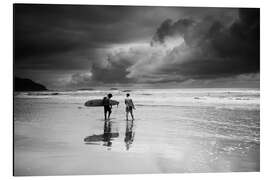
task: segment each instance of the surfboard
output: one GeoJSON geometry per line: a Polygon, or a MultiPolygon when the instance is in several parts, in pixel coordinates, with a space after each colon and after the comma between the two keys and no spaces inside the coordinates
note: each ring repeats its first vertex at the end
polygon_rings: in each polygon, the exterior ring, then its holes
{"type": "MultiPolygon", "coordinates": [[[[90,100],[86,102],[85,103],[84,105],[88,107],[103,106],[103,99],[92,99],[94,100],[90,100]]],[[[110,104],[113,105],[117,105],[120,103],[118,101],[114,100],[110,100],[110,104]]]]}

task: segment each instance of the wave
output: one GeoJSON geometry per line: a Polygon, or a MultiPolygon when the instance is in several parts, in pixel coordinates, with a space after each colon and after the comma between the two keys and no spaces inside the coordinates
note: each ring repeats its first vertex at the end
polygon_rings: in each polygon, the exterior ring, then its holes
{"type": "Polygon", "coordinates": [[[192,103],[188,104],[185,104],[181,103],[181,105],[171,104],[142,104],[138,103],[140,104],[136,104],[136,106],[143,107],[165,107],[184,108],[191,107],[189,108],[195,107],[208,108],[222,109],[235,110],[259,110],[260,108],[261,107],[257,104],[235,104],[237,105],[231,104],[226,105],[222,104],[206,104],[208,103],[202,104],[203,103],[197,104],[192,103]]]}
{"type": "Polygon", "coordinates": [[[187,107],[183,105],[175,105],[161,104],[136,104],[136,106],[149,107],[187,107]]]}

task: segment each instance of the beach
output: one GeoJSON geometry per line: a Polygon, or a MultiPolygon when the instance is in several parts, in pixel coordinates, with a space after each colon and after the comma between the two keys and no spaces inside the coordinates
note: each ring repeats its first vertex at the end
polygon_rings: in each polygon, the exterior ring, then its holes
{"type": "Polygon", "coordinates": [[[57,93],[48,91],[40,92],[23,92],[14,94],[14,176],[70,175],[117,174],[152,173],[194,173],[217,172],[247,172],[260,171],[260,89],[221,88],[195,89],[137,89],[130,92],[136,107],[134,121],[126,121],[124,100],[126,92],[119,90],[104,90],[58,91],[57,93]],[[120,102],[119,106],[113,106],[112,113],[110,121],[104,121],[103,107],[85,107],[84,103],[91,99],[103,98],[107,93],[113,93],[113,99],[120,102]]]}

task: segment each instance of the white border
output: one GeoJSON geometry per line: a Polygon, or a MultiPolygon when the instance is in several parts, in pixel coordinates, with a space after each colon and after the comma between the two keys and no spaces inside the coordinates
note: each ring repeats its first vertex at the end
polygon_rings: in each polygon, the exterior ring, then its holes
{"type": "Polygon", "coordinates": [[[116,5],[136,5],[157,6],[194,6],[221,7],[260,7],[261,4],[265,4],[259,0],[256,2],[253,0],[236,0],[232,1],[220,0],[219,1],[213,0],[180,0],[182,1],[176,0],[166,0],[165,2],[154,0],[42,0],[30,0],[26,1],[22,0],[13,0],[9,2],[12,3],[12,2],[21,3],[41,3],[62,4],[94,4],[99,5],[103,4],[116,5]]]}
{"type": "MultiPolygon", "coordinates": [[[[31,0],[26,3],[40,3],[75,4],[100,4],[123,5],[148,5],[179,6],[189,6],[232,7],[261,7],[261,173],[215,173],[193,174],[165,174],[143,175],[127,175],[93,176],[67,176],[23,177],[19,179],[30,179],[34,178],[39,179],[90,179],[88,178],[102,180],[109,179],[125,179],[129,178],[129,180],[152,178],[157,180],[166,178],[173,179],[206,179],[210,180],[247,179],[269,179],[269,152],[270,125],[267,111],[269,111],[270,99],[269,79],[267,82],[267,77],[270,77],[269,64],[270,66],[269,51],[269,45],[270,41],[269,34],[270,32],[269,23],[270,12],[269,1],[264,0],[235,0],[231,1],[227,0],[167,0],[163,2],[155,0],[109,0],[105,1],[91,0],[57,0],[35,1],[31,0]]],[[[1,44],[1,57],[0,74],[1,79],[0,83],[1,115],[0,135],[1,139],[0,158],[0,173],[1,179],[12,178],[12,156],[13,152],[12,145],[12,81],[12,38],[13,34],[12,3],[25,3],[27,1],[2,0],[0,8],[1,28],[0,38],[1,44]]]]}

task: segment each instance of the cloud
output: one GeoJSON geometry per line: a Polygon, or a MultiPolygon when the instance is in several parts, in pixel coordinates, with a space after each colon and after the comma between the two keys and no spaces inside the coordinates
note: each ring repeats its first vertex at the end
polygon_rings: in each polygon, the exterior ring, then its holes
{"type": "MultiPolygon", "coordinates": [[[[175,24],[167,20],[160,27],[157,31],[153,39],[154,41],[165,45],[164,38],[179,35],[184,38],[184,42],[166,54],[163,58],[163,65],[159,68],[157,73],[163,74],[165,73],[176,74],[190,78],[210,78],[231,76],[243,73],[252,73],[259,72],[260,57],[259,54],[259,9],[239,9],[239,19],[234,22],[231,26],[227,27],[219,21],[215,21],[210,23],[206,20],[198,23],[185,23],[185,26],[181,26],[178,29],[176,25],[183,21],[179,20],[175,24]]],[[[187,22],[193,22],[192,20],[187,22]]]]}
{"type": "MultiPolygon", "coordinates": [[[[125,43],[140,39],[145,39],[148,35],[152,33],[152,29],[155,24],[160,21],[157,15],[153,18],[153,14],[164,11],[164,8],[152,7],[115,6],[98,6],[66,5],[32,4],[14,4],[14,10],[15,16],[14,20],[15,54],[15,61],[21,61],[25,58],[32,57],[40,57],[73,51],[73,50],[95,48],[104,48],[111,44],[118,43],[125,43]],[[149,11],[143,14],[141,13],[149,11]],[[139,20],[143,18],[143,21],[139,20]]],[[[165,9],[165,16],[174,13],[165,9]]]]}
{"type": "Polygon", "coordinates": [[[184,36],[187,32],[192,26],[194,23],[194,21],[190,19],[181,19],[174,23],[173,23],[171,19],[166,19],[157,30],[155,36],[154,34],[153,40],[151,43],[151,45],[155,44],[153,43],[159,41],[160,43],[164,43],[164,40],[166,36],[172,36],[177,35],[184,36]]]}
{"type": "MultiPolygon", "coordinates": [[[[151,46],[146,44],[136,45],[129,44],[130,48],[119,48],[108,54],[107,58],[104,59],[106,66],[100,66],[94,63],[92,68],[93,78],[95,80],[105,82],[118,82],[123,83],[132,82],[141,83],[182,82],[191,79],[206,79],[228,77],[246,73],[259,73],[259,9],[239,9],[239,19],[237,19],[229,26],[225,25],[220,21],[210,21],[206,18],[199,22],[187,19],[180,19],[174,23],[170,20],[165,20],[157,30],[151,42],[151,46]]],[[[102,63],[102,60],[97,61],[102,63]]]]}
{"type": "Polygon", "coordinates": [[[68,83],[69,83],[70,86],[75,86],[75,87],[79,85],[79,87],[88,87],[92,85],[93,85],[92,78],[92,73],[88,72],[83,72],[85,73],[76,73],[72,74],[72,75],[68,83]]]}
{"type": "Polygon", "coordinates": [[[103,84],[139,84],[182,83],[203,81],[234,77],[235,78],[243,74],[255,74],[260,72],[260,58],[259,9],[208,8],[150,7],[98,6],[41,5],[40,5],[15,5],[15,68],[16,72],[29,77],[33,70],[39,71],[42,76],[38,74],[33,78],[40,78],[39,82],[47,82],[54,86],[59,81],[50,76],[51,83],[46,80],[45,72],[49,71],[61,78],[67,87],[93,86],[103,84]]]}
{"type": "Polygon", "coordinates": [[[126,49],[121,48],[119,49],[115,49],[113,48],[102,53],[107,55],[103,56],[101,54],[101,58],[96,60],[92,62],[91,72],[93,73],[93,80],[96,81],[100,81],[106,83],[128,83],[133,81],[131,79],[127,77],[128,73],[128,68],[135,63],[144,56],[147,52],[143,49],[136,47],[125,48],[126,49]]]}

